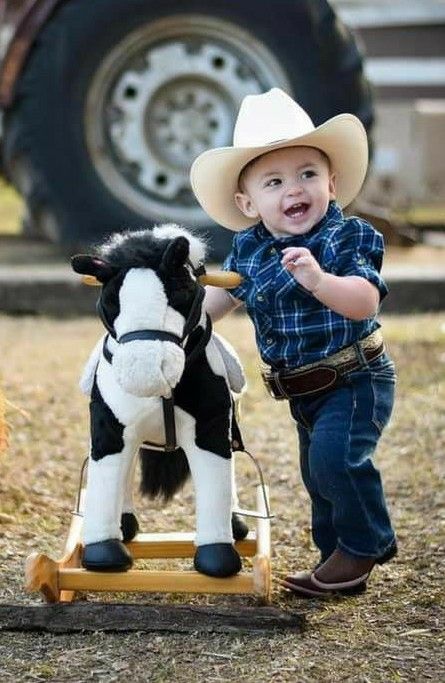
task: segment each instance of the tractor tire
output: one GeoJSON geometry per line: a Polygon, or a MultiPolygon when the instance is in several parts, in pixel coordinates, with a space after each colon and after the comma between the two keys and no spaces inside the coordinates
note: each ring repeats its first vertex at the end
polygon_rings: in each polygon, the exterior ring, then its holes
{"type": "Polygon", "coordinates": [[[17,86],[15,101],[4,117],[3,162],[6,174],[24,198],[27,212],[23,230],[74,249],[99,240],[112,231],[145,227],[162,222],[177,222],[209,235],[213,258],[221,259],[228,250],[232,233],[212,223],[195,201],[187,178],[192,159],[207,148],[230,145],[234,121],[243,96],[278,86],[290,93],[311,115],[316,125],[344,110],[356,114],[370,131],[373,117],[372,99],[362,66],[362,58],[352,35],[340,22],[326,0],[281,0],[271,5],[270,1],[209,0],[162,0],[70,0],[59,5],[39,33],[17,86]]]}

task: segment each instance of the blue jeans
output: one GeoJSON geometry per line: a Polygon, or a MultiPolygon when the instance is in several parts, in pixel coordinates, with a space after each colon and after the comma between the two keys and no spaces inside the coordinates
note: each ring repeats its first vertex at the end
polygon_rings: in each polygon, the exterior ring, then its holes
{"type": "Polygon", "coordinates": [[[364,359],[361,368],[344,376],[341,385],[316,398],[304,397],[290,399],[291,414],[297,423],[299,439],[302,478],[311,498],[312,508],[312,535],[324,561],[337,547],[352,555],[379,558],[396,542],[385,501],[380,474],[372,462],[372,458],[383,429],[389,420],[392,411],[396,378],[393,363],[386,353],[368,364],[364,359]]]}

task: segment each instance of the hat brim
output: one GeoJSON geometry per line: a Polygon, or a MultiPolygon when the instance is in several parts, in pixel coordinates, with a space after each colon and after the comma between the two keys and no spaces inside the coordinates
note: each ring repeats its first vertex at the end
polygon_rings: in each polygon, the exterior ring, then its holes
{"type": "Polygon", "coordinates": [[[192,165],[190,174],[191,184],[196,197],[204,210],[214,221],[233,231],[239,231],[254,225],[257,221],[246,217],[236,205],[234,197],[238,189],[238,179],[243,168],[252,160],[266,153],[286,147],[301,146],[308,146],[320,149],[329,157],[332,171],[336,177],[336,199],[342,209],[351,203],[359,193],[365,178],[368,164],[368,148],[366,132],[359,119],[350,114],[340,114],[322,124],[309,133],[295,138],[278,141],[272,144],[255,147],[224,147],[206,151],[199,156],[192,165]]]}

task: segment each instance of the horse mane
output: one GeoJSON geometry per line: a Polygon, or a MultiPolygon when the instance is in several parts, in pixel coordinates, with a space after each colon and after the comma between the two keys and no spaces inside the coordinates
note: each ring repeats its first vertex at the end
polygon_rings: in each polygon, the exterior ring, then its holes
{"type": "Polygon", "coordinates": [[[205,260],[207,249],[206,241],[189,230],[174,224],[165,224],[156,226],[152,229],[143,229],[135,231],[128,230],[120,233],[115,233],[107,240],[96,248],[96,254],[112,265],[128,268],[135,267],[143,267],[156,269],[160,263],[167,244],[179,236],[185,237],[188,241],[190,246],[190,260],[195,268],[205,260]]]}

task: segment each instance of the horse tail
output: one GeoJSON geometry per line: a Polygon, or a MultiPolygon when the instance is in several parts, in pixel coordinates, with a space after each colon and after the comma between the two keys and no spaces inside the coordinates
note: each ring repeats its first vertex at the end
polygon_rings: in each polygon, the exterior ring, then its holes
{"type": "Polygon", "coordinates": [[[183,449],[178,447],[175,451],[169,452],[165,452],[144,447],[139,450],[141,462],[141,471],[142,475],[140,489],[142,494],[147,496],[152,499],[159,498],[164,500],[164,502],[168,502],[174,495],[185,483],[190,474],[190,470],[187,458],[183,449]]]}

